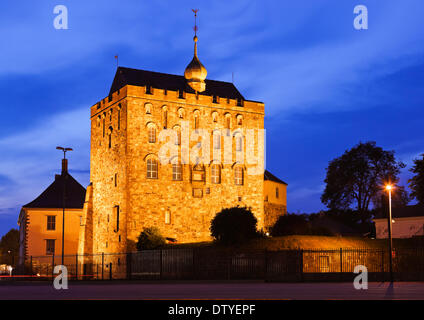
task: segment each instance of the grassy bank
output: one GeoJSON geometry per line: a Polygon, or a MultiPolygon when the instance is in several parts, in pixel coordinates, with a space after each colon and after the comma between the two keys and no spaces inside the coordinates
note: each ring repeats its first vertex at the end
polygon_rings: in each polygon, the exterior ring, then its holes
{"type": "MultiPolygon", "coordinates": [[[[273,251],[287,249],[323,249],[356,248],[366,248],[370,249],[377,248],[387,248],[387,239],[374,239],[350,237],[313,236],[307,235],[292,235],[294,236],[272,237],[253,240],[245,244],[233,247],[233,249],[248,250],[266,250],[273,251]]],[[[394,247],[424,247],[424,238],[414,238],[412,239],[394,239],[394,247]]],[[[221,246],[212,242],[203,242],[199,243],[175,244],[169,245],[170,248],[196,248],[221,247],[221,246]]]]}

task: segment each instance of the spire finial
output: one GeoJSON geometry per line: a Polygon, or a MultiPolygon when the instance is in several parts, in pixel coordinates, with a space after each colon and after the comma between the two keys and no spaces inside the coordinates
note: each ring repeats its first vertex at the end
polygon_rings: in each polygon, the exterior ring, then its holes
{"type": "Polygon", "coordinates": [[[194,28],[195,35],[193,39],[194,43],[194,55],[197,56],[197,40],[198,42],[197,33],[198,29],[197,22],[197,12],[200,10],[198,9],[192,9],[193,13],[194,11],[195,24],[193,30],[194,28]]]}
{"type": "Polygon", "coordinates": [[[195,38],[197,35],[198,28],[197,23],[197,11],[198,13],[199,9],[192,9],[193,13],[194,11],[195,24],[194,28],[193,28],[195,32],[195,38]]]}

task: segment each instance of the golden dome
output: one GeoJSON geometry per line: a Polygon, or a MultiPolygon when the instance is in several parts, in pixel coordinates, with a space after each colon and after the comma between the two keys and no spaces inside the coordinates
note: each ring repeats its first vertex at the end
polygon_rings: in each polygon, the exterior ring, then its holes
{"type": "Polygon", "coordinates": [[[205,91],[206,87],[205,81],[207,74],[207,70],[199,60],[197,56],[197,43],[198,39],[195,35],[193,39],[194,41],[194,56],[192,60],[186,68],[184,74],[185,77],[189,85],[197,92],[201,92],[205,91]]]}

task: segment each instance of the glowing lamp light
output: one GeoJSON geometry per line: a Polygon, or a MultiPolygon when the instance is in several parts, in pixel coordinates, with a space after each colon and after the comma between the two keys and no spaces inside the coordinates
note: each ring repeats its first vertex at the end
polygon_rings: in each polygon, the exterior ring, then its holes
{"type": "Polygon", "coordinates": [[[385,187],[387,191],[391,191],[393,188],[393,186],[392,185],[388,185],[385,187]]]}

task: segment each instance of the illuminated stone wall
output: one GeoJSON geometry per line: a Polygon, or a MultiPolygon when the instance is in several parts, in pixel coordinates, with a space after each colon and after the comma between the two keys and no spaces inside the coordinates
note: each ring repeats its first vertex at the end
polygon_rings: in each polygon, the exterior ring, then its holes
{"type": "MultiPolygon", "coordinates": [[[[186,93],[182,99],[178,92],[153,88],[150,95],[146,93],[146,87],[138,87],[129,85],[91,107],[91,156],[92,212],[86,210],[92,222],[92,252],[124,252],[127,248],[127,239],[135,240],[144,227],[154,226],[159,228],[165,237],[173,238],[180,242],[193,242],[210,240],[210,220],[223,208],[239,205],[251,207],[258,220],[259,229],[264,228],[264,186],[263,175],[248,175],[247,169],[256,165],[236,164],[237,154],[233,134],[236,130],[264,129],[264,104],[257,102],[243,100],[242,105],[237,105],[237,100],[221,99],[214,101],[213,97],[186,93]],[[194,129],[194,115],[198,116],[198,128],[206,130],[210,136],[210,144],[211,156],[213,151],[212,131],[218,129],[224,129],[227,124],[226,117],[230,117],[231,122],[232,158],[231,163],[221,163],[221,183],[215,184],[211,182],[211,162],[204,166],[204,182],[193,181],[192,177],[193,163],[183,164],[182,181],[172,181],[172,165],[159,163],[158,179],[146,179],[147,159],[158,159],[160,147],[166,142],[159,142],[157,138],[165,125],[169,129],[187,124],[190,135],[194,129]],[[244,170],[244,185],[236,185],[234,179],[234,168],[241,165],[244,170]],[[157,128],[156,143],[148,143],[148,127],[153,125],[157,128]],[[117,213],[116,206],[119,206],[119,230],[117,226],[117,213]],[[166,124],[164,117],[164,106],[167,111],[166,124]],[[242,118],[242,125],[237,121],[237,117],[242,118]]],[[[198,141],[191,141],[187,145],[183,130],[182,145],[177,147],[180,156],[182,147],[187,146],[191,149],[198,141]]],[[[221,148],[224,149],[224,132],[221,141],[221,148]]],[[[256,143],[254,152],[258,152],[256,143]]],[[[243,142],[244,151],[247,143],[243,142]]]]}

